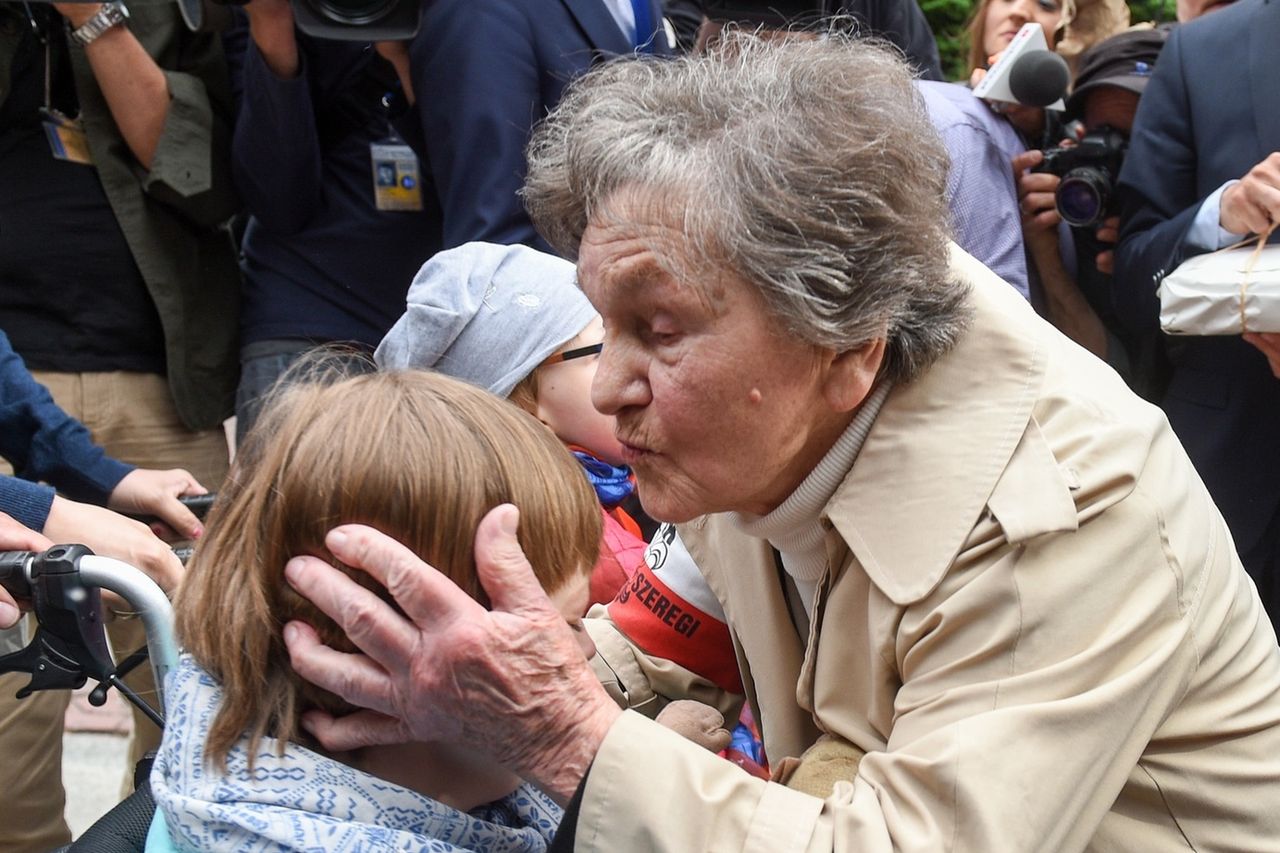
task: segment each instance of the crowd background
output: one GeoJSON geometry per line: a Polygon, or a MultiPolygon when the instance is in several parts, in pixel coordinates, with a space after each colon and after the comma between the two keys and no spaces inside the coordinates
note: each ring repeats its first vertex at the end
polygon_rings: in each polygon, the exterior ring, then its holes
{"type": "MultiPolygon", "coordinates": [[[[371,354],[402,313],[414,273],[438,253],[476,241],[550,248],[528,219],[518,193],[524,181],[524,148],[535,123],[555,106],[569,81],[603,57],[636,53],[667,55],[698,50],[708,37],[701,4],[692,0],[600,0],[539,6],[519,0],[437,0],[427,7],[419,36],[406,43],[327,42],[299,32],[285,0],[257,0],[231,13],[219,34],[182,31],[174,9],[150,0],[128,3],[137,41],[112,46],[116,60],[130,52],[130,78],[165,87],[150,104],[168,104],[149,128],[135,125],[139,101],[122,101],[99,35],[82,36],[98,6],[0,4],[0,162],[0,259],[0,340],[5,349],[4,405],[23,424],[57,423],[4,449],[17,477],[47,482],[87,502],[140,511],[152,506],[111,495],[133,466],[157,474],[169,468],[166,493],[216,490],[228,467],[218,424],[231,415],[243,439],[277,380],[316,345],[340,345],[350,371],[372,370],[371,354]],[[40,160],[49,112],[83,117],[96,182],[72,156],[40,166],[52,179],[42,187],[26,164],[40,160]],[[72,432],[77,456],[109,468],[113,478],[77,492],[58,482],[59,443],[42,436],[72,432]],[[53,224],[73,212],[88,251],[82,256],[50,241],[53,224]],[[30,390],[26,368],[53,394],[30,390]],[[64,411],[83,422],[97,450],[64,411]]],[[[1159,402],[1131,353],[1119,358],[1109,317],[1055,298],[1056,259],[1067,260],[1082,248],[1045,235],[1066,233],[1045,216],[1045,184],[1018,172],[1039,162],[1009,156],[1057,144],[1064,128],[1042,117],[1011,144],[952,86],[950,107],[920,88],[956,167],[995,152],[998,193],[969,184],[947,188],[957,235],[981,232],[981,222],[1023,220],[1030,285],[999,269],[1055,325],[1117,368],[1139,392],[1159,402]]],[[[67,836],[57,795],[58,732],[65,696],[12,705],[11,678],[0,679],[0,753],[24,756],[0,769],[0,783],[21,803],[23,821],[0,821],[0,853],[47,849],[67,836]]],[[[934,38],[900,45],[922,76],[969,84],[976,67],[969,22],[994,1],[922,0],[917,4],[934,38]]],[[[27,527],[66,530],[51,492],[23,496],[27,527]]],[[[1173,22],[1182,12],[1173,0],[1138,0],[1127,4],[1130,24],[1173,22]]],[[[824,12],[853,15],[902,5],[827,2],[824,12]]],[[[126,623],[115,627],[122,645],[137,639],[126,623]]],[[[1068,117],[1086,120],[1084,103],[1075,103],[1068,117]]],[[[1074,14],[1102,1],[1076,0],[1074,14]]],[[[993,259],[964,246],[994,269],[993,259]]],[[[1076,44],[1073,60],[1093,44],[1076,44]]],[[[635,510],[647,535],[654,528],[635,510]]],[[[119,41],[120,23],[106,37],[119,41]]]]}
{"type": "MultiPolygon", "coordinates": [[[[976,4],[968,0],[920,0],[919,5],[937,41],[943,72],[949,81],[966,81],[969,75],[968,60],[970,44],[966,29],[976,4]]],[[[1163,23],[1176,21],[1176,0],[1131,0],[1127,4],[1131,22],[1135,24],[1146,22],[1163,23]]]]}

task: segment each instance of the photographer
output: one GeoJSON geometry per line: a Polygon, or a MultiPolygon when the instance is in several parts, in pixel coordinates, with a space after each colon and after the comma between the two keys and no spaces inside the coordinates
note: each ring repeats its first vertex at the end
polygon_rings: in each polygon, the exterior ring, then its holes
{"type": "Polygon", "coordinates": [[[407,64],[407,56],[367,43],[321,39],[299,32],[289,0],[254,0],[235,15],[237,23],[225,37],[238,104],[233,146],[233,174],[249,217],[243,241],[244,295],[241,316],[241,378],[236,401],[237,437],[242,439],[255,421],[264,398],[279,377],[307,350],[319,344],[344,343],[357,352],[347,360],[352,369],[368,369],[368,355],[402,312],[407,286],[422,263],[441,246],[441,213],[425,167],[393,130],[392,119],[407,112],[410,96],[394,63],[379,50],[407,64]]]}
{"type": "Polygon", "coordinates": [[[1028,151],[1013,160],[1023,212],[1024,240],[1043,289],[1045,315],[1063,332],[1115,368],[1139,393],[1152,394],[1157,378],[1155,336],[1136,336],[1121,326],[1112,307],[1113,246],[1117,239],[1119,222],[1114,205],[1114,185],[1140,99],[1168,33],[1164,29],[1134,28],[1097,44],[1082,55],[1074,90],[1067,103],[1066,119],[1077,121],[1081,138],[1064,141],[1060,148],[1028,151]],[[1064,212],[1069,221],[1072,245],[1064,255],[1060,241],[1064,212]]]}
{"type": "MultiPolygon", "coordinates": [[[[190,32],[172,0],[129,0],[125,3],[0,3],[0,328],[59,406],[88,427],[94,440],[115,458],[147,468],[188,470],[201,483],[215,489],[227,470],[227,446],[220,422],[229,414],[235,380],[235,320],[239,286],[233,245],[222,225],[239,206],[230,179],[231,102],[223,53],[215,35],[190,32]]],[[[62,813],[60,745],[67,693],[18,701],[9,690],[0,691],[0,788],[6,795],[0,851],[49,849],[70,839],[62,813]]],[[[141,644],[141,623],[125,621],[112,624],[112,643],[129,650],[141,644]]],[[[135,688],[151,674],[142,667],[128,677],[135,688]]],[[[147,747],[134,738],[134,759],[147,747]]]]}

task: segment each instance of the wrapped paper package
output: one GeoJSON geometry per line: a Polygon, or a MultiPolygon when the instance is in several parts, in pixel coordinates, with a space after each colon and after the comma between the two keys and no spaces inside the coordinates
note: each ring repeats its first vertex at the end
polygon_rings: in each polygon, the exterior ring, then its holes
{"type": "Polygon", "coordinates": [[[1237,335],[1247,332],[1280,332],[1280,245],[1264,246],[1260,251],[1252,245],[1197,256],[1187,260],[1164,278],[1159,288],[1161,329],[1167,333],[1183,335],[1237,335]]]}

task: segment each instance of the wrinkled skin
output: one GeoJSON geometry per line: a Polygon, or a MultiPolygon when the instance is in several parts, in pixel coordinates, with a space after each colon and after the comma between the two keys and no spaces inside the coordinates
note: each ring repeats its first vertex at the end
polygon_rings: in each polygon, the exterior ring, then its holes
{"type": "Polygon", "coordinates": [[[312,628],[296,621],[284,629],[293,666],[304,678],[369,710],[336,719],[318,711],[304,715],[303,724],[328,750],[340,751],[369,745],[445,739],[491,756],[564,803],[570,798],[620,710],[597,682],[570,627],[541,588],[515,538],[519,513],[508,504],[488,512],[477,529],[475,551],[478,575],[493,603],[488,611],[402,545],[370,528],[354,525],[339,527],[326,538],[326,547],[345,564],[367,571],[388,589],[408,618],[327,564],[313,557],[294,558],[285,569],[288,582],[338,623],[365,655],[344,655],[322,645],[312,628]]]}

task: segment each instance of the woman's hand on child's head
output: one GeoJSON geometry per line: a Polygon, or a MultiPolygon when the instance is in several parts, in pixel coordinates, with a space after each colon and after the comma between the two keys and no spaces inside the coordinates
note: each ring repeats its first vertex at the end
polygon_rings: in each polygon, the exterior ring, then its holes
{"type": "Polygon", "coordinates": [[[341,627],[363,654],[342,654],[322,645],[311,627],[291,622],[284,631],[293,667],[303,678],[367,710],[338,719],[312,711],[303,723],[327,750],[338,751],[369,745],[413,741],[446,740],[486,753],[564,802],[572,795],[614,720],[621,713],[593,675],[571,631],[538,582],[516,539],[518,512],[508,504],[492,510],[480,521],[475,540],[476,572],[493,605],[489,611],[404,546],[370,528],[355,524],[336,528],[326,539],[327,548],[345,565],[366,571],[389,591],[405,615],[324,562],[310,557],[296,557],[286,566],[287,581],[341,627]]]}

